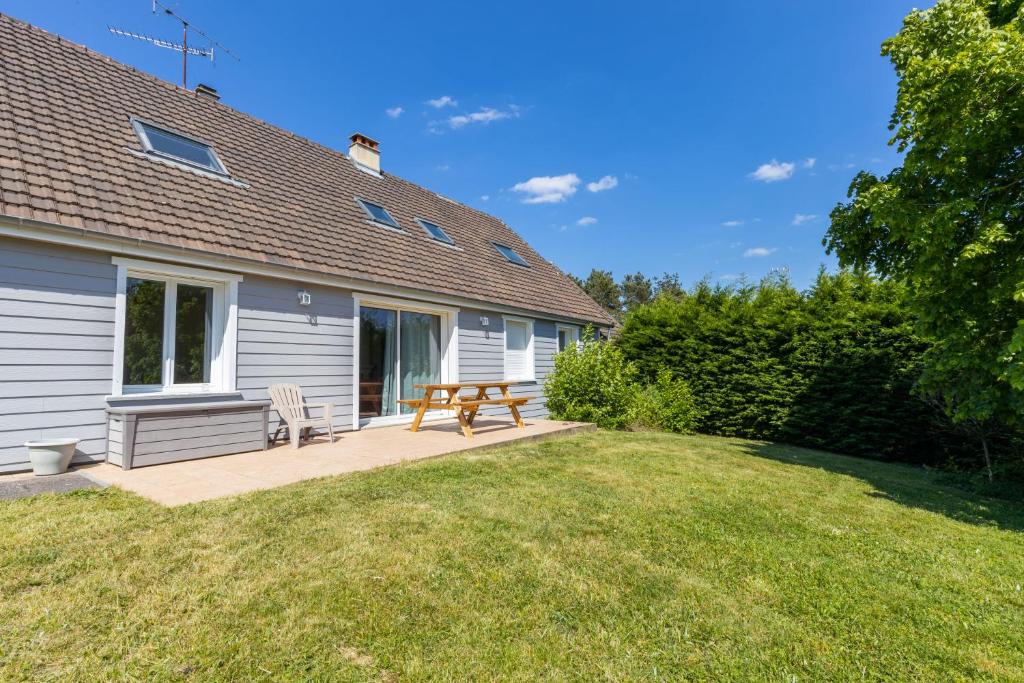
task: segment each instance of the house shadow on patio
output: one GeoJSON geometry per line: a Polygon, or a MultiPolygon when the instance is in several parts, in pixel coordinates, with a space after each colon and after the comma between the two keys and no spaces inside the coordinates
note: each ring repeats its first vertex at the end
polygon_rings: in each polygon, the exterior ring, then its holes
{"type": "Polygon", "coordinates": [[[856,478],[872,486],[874,490],[866,493],[870,497],[886,499],[902,506],[918,508],[942,515],[961,522],[983,526],[992,526],[1011,531],[1024,531],[1024,503],[970,492],[944,481],[942,473],[900,463],[885,462],[778,444],[747,442],[743,447],[747,453],[786,464],[820,469],[856,478]]]}

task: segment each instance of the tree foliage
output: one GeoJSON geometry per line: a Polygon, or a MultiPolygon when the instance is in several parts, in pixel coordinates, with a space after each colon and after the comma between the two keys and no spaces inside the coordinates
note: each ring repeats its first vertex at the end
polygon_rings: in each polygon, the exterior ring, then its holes
{"type": "Polygon", "coordinates": [[[696,408],[694,398],[687,384],[665,369],[650,383],[639,381],[635,366],[625,358],[621,350],[615,344],[596,339],[592,329],[587,329],[578,345],[571,345],[554,357],[554,369],[546,376],[544,390],[548,408],[556,419],[591,422],[608,429],[646,429],[690,433],[696,425],[696,408]]]}
{"type": "Polygon", "coordinates": [[[581,287],[587,294],[613,317],[618,318],[621,312],[621,292],[612,275],[611,271],[592,269],[586,280],[582,281],[581,287]]]}
{"type": "Polygon", "coordinates": [[[586,280],[573,275],[568,275],[578,286],[611,315],[618,320],[631,311],[651,301],[658,296],[667,296],[678,297],[685,293],[677,273],[665,273],[653,280],[640,272],[625,275],[618,284],[611,271],[592,269],[586,280]]]}
{"type": "Polygon", "coordinates": [[[622,305],[623,310],[627,312],[651,301],[654,295],[654,286],[650,279],[640,272],[624,276],[620,285],[622,305]]]}
{"type": "Polygon", "coordinates": [[[900,33],[883,44],[882,54],[891,58],[900,82],[890,128],[895,132],[892,141],[904,155],[903,165],[881,178],[863,171],[851,182],[850,201],[834,208],[825,244],[846,265],[871,269],[904,282],[922,334],[933,341],[924,358],[921,390],[938,397],[952,418],[961,423],[997,422],[1019,427],[1024,416],[1024,160],[1024,18],[1020,0],[941,0],[933,8],[908,14],[900,33]]]}
{"type": "Polygon", "coordinates": [[[897,283],[847,271],[832,275],[821,272],[812,288],[799,293],[784,276],[774,276],[754,285],[713,286],[704,281],[680,297],[663,296],[627,316],[616,343],[645,380],[653,381],[667,368],[690,387],[698,414],[696,430],[707,433],[775,440],[863,456],[947,465],[953,460],[966,467],[975,465],[975,453],[942,424],[942,414],[913,394],[927,344],[915,334],[912,317],[906,305],[905,288],[897,283]]]}

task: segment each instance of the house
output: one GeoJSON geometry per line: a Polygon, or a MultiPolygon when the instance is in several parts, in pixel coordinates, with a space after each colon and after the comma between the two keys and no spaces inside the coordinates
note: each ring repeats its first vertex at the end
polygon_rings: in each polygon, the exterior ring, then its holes
{"type": "MultiPolygon", "coordinates": [[[[218,421],[208,406],[265,401],[269,384],[299,383],[309,400],[333,403],[336,426],[349,430],[410,419],[397,400],[412,395],[415,383],[510,379],[520,395],[536,395],[558,349],[578,337],[584,326],[613,324],[603,310],[500,220],[387,173],[377,141],[356,133],[346,155],[230,108],[207,86],[188,91],[19,21],[0,15],[0,472],[27,469],[24,441],[61,435],[81,438],[76,461],[97,461],[117,454],[123,427],[109,416],[147,408],[192,415],[162,424],[151,462],[251,450],[255,417],[225,410],[218,421]]],[[[525,416],[545,416],[543,400],[529,404],[525,416]]]]}

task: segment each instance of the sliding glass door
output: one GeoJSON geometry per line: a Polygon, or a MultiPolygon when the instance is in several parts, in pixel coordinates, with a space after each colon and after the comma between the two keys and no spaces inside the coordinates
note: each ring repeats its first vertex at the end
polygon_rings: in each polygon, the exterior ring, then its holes
{"type": "Polygon", "coordinates": [[[360,309],[360,351],[359,366],[360,418],[388,416],[396,414],[397,389],[396,378],[398,352],[397,345],[397,311],[365,307],[360,309]]]}
{"type": "Polygon", "coordinates": [[[360,419],[386,417],[412,412],[408,405],[399,407],[398,400],[422,397],[422,391],[414,388],[416,384],[441,382],[442,340],[441,315],[410,311],[369,307],[360,307],[359,392],[359,409],[360,419]]]}
{"type": "MultiPolygon", "coordinates": [[[[400,314],[400,345],[399,364],[401,381],[400,386],[401,399],[421,398],[424,390],[414,388],[415,384],[441,383],[441,316],[423,313],[403,311],[400,314]]],[[[416,412],[413,408],[403,405],[402,412],[416,412]]]]}

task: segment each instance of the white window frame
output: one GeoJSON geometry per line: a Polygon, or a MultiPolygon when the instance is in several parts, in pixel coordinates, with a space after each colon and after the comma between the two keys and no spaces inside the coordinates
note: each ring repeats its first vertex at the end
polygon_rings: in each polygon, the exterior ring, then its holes
{"type": "Polygon", "coordinates": [[[424,219],[416,218],[415,220],[431,239],[444,245],[454,246],[454,240],[438,223],[424,219]],[[444,238],[438,237],[428,228],[428,224],[434,226],[440,231],[444,238]]]}
{"type": "Polygon", "coordinates": [[[220,176],[229,177],[229,173],[212,144],[189,135],[184,134],[162,125],[159,125],[147,120],[131,116],[131,123],[138,137],[143,148],[146,153],[193,169],[197,169],[220,176]],[[210,166],[192,161],[157,149],[151,143],[146,126],[167,134],[207,148],[216,167],[210,166]]]}
{"type": "Polygon", "coordinates": [[[244,279],[241,275],[199,269],[183,266],[116,257],[111,259],[117,268],[115,314],[114,360],[112,396],[157,394],[162,395],[180,395],[235,391],[237,366],[237,301],[238,283],[244,279]],[[127,281],[129,277],[165,282],[162,383],[158,385],[123,385],[127,281]],[[176,313],[176,284],[198,285],[214,288],[213,301],[210,382],[198,384],[177,384],[173,383],[174,361],[174,317],[176,313]]]}
{"type": "MultiPolygon", "coordinates": [[[[381,426],[408,423],[415,417],[414,413],[368,418],[359,418],[359,378],[361,307],[394,310],[399,316],[403,311],[433,314],[440,317],[443,337],[441,341],[441,383],[457,383],[459,379],[459,308],[430,303],[362,293],[353,293],[353,317],[352,388],[353,404],[352,423],[355,430],[368,426],[381,426]]],[[[449,411],[428,411],[424,418],[429,420],[450,417],[449,411]]],[[[396,315],[396,345],[400,345],[400,325],[396,315]]],[[[401,359],[399,355],[396,370],[400,378],[401,359]]]]}
{"type": "Polygon", "coordinates": [[[365,213],[369,221],[376,225],[385,227],[389,229],[401,232],[405,232],[397,220],[386,207],[381,204],[367,200],[361,197],[354,197],[357,203],[365,213]],[[391,222],[384,221],[374,216],[367,205],[371,205],[380,208],[391,220],[391,222]]]}
{"type": "Polygon", "coordinates": [[[519,267],[530,268],[529,262],[512,247],[506,244],[492,241],[491,244],[499,254],[510,263],[519,267]],[[501,251],[502,249],[506,249],[519,260],[514,260],[509,256],[501,251]]]}
{"type": "Polygon", "coordinates": [[[559,353],[562,349],[558,349],[558,339],[559,333],[564,332],[569,333],[569,342],[576,344],[577,348],[579,347],[580,339],[580,329],[578,326],[574,326],[561,324],[556,324],[556,348],[559,353]]]}
{"type": "Polygon", "coordinates": [[[536,381],[535,366],[535,344],[534,323],[533,319],[511,316],[503,316],[503,343],[504,349],[503,360],[504,364],[503,371],[504,379],[508,381],[527,382],[536,381]],[[522,376],[510,376],[508,368],[508,357],[509,353],[508,344],[508,325],[511,321],[514,324],[526,324],[528,334],[528,342],[526,351],[527,359],[527,373],[522,376]]]}

